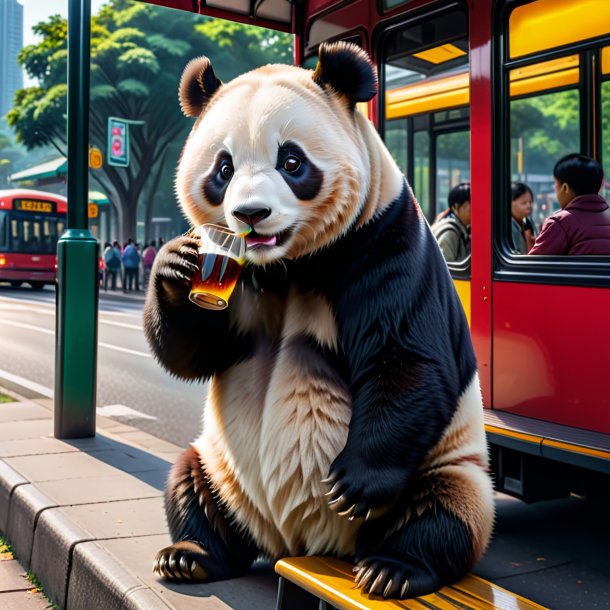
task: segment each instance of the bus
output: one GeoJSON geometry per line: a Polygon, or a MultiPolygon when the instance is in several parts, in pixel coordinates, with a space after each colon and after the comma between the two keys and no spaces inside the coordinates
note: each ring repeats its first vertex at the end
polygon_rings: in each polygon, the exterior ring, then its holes
{"type": "Polygon", "coordinates": [[[296,64],[313,69],[321,42],[348,40],[368,51],[378,71],[379,91],[374,99],[360,107],[374,123],[411,184],[429,222],[447,206],[447,193],[460,182],[471,183],[471,256],[448,264],[469,323],[478,360],[485,408],[485,421],[497,489],[529,502],[575,493],[590,495],[610,492],[610,359],[607,348],[610,344],[610,256],[527,256],[511,248],[511,182],[527,182],[534,194],[532,221],[538,228],[558,207],[553,192],[552,166],[563,155],[577,151],[595,158],[603,165],[607,179],[602,194],[610,201],[610,2],[606,0],[357,0],[259,1],[152,0],[154,4],[294,33],[296,64]]]}
{"type": "Polygon", "coordinates": [[[0,282],[9,282],[12,286],[19,287],[25,282],[35,289],[40,289],[46,284],[55,284],[57,273],[57,242],[66,227],[67,199],[61,196],[41,191],[25,189],[0,190],[0,282]]]}

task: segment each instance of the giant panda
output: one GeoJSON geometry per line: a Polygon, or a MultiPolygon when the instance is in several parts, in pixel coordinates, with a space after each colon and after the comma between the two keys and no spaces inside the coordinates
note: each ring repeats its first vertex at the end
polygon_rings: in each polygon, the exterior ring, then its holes
{"type": "Polygon", "coordinates": [[[200,582],[236,577],[247,571],[256,558],[322,554],[355,561],[355,583],[366,593],[402,599],[429,593],[462,577],[484,552],[491,535],[494,511],[477,367],[466,320],[445,263],[413,193],[370,121],[359,112],[355,103],[372,99],[377,89],[376,73],[366,53],[347,42],[321,45],[316,70],[270,64],[222,84],[207,58],[193,59],[183,71],[179,95],[183,113],[196,119],[179,162],[175,186],[182,210],[193,226],[214,222],[247,234],[246,264],[226,310],[203,310],[188,300],[189,284],[197,272],[198,240],[191,232],[167,242],[156,257],[144,310],[145,332],[155,358],[173,375],[186,380],[211,379],[200,436],[180,455],[168,478],[164,503],[173,544],[157,553],[154,572],[171,581],[200,582]]]}

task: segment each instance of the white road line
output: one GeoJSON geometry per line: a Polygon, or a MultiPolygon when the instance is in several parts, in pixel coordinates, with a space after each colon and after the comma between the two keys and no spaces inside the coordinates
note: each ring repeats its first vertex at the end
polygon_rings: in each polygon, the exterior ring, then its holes
{"type": "Polygon", "coordinates": [[[48,388],[37,383],[13,374],[3,370],[0,370],[0,377],[29,389],[48,398],[54,398],[54,391],[50,388],[48,388]]]}
{"type": "Polygon", "coordinates": [[[134,355],[147,358],[151,358],[151,355],[148,353],[138,351],[109,344],[101,342],[98,342],[98,346],[134,355]]]}
{"type": "MultiPolygon", "coordinates": [[[[0,324],[3,324],[15,327],[41,332],[46,334],[55,335],[55,331],[40,327],[24,323],[0,319],[0,324]]],[[[130,349],[98,341],[98,346],[117,351],[151,359],[150,353],[130,349]]]]}

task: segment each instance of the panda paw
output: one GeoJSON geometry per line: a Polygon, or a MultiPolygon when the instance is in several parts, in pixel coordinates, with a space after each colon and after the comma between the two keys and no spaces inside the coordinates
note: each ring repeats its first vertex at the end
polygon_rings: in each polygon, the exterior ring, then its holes
{"type": "Polygon", "coordinates": [[[341,466],[342,454],[340,454],[331,467],[329,477],[322,482],[330,486],[330,490],[326,495],[329,507],[339,515],[352,519],[356,518],[377,519],[388,511],[396,501],[404,489],[406,484],[404,473],[398,469],[385,469],[381,472],[367,467],[354,461],[347,467],[341,466]]]}
{"type": "Polygon", "coordinates": [[[402,599],[417,597],[439,590],[442,586],[441,580],[436,573],[422,562],[415,562],[411,563],[384,556],[369,556],[358,563],[354,568],[356,586],[368,594],[381,596],[385,598],[402,599]]]}
{"type": "Polygon", "coordinates": [[[188,294],[191,282],[198,269],[198,250],[199,244],[196,239],[186,236],[181,236],[170,241],[158,252],[153,270],[154,280],[157,286],[161,287],[165,297],[172,301],[183,300],[188,294]]]}
{"type": "Polygon", "coordinates": [[[196,542],[188,541],[181,541],[159,551],[153,563],[153,571],[161,577],[174,582],[204,582],[208,581],[208,573],[202,564],[207,557],[204,551],[196,542]]]}

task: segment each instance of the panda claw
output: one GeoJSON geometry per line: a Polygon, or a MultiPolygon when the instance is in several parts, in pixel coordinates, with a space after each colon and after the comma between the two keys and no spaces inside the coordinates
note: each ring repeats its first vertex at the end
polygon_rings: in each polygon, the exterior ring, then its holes
{"type": "Polygon", "coordinates": [[[340,516],[344,517],[344,516],[349,518],[349,520],[353,520],[354,516],[354,512],[356,508],[355,504],[353,505],[347,509],[337,513],[340,516]]]}
{"type": "Polygon", "coordinates": [[[400,596],[401,600],[405,598],[409,588],[409,583],[408,579],[406,579],[401,588],[400,596]]]}
{"type": "Polygon", "coordinates": [[[386,575],[384,570],[383,570],[378,573],[378,574],[376,578],[373,582],[369,588],[369,593],[372,594],[379,594],[379,592],[377,592],[377,588],[383,584],[383,581],[386,575]]]}
{"type": "Polygon", "coordinates": [[[386,599],[388,598],[392,589],[394,585],[394,583],[393,579],[390,579],[384,589],[383,593],[383,597],[386,599]]]}
{"type": "Polygon", "coordinates": [[[330,475],[326,478],[321,480],[321,483],[329,485],[329,484],[333,484],[336,482],[336,478],[334,475],[330,475]]]}
{"type": "Polygon", "coordinates": [[[335,495],[338,490],[339,490],[340,486],[340,485],[338,482],[334,484],[330,491],[325,493],[325,497],[329,497],[335,495]]]}

